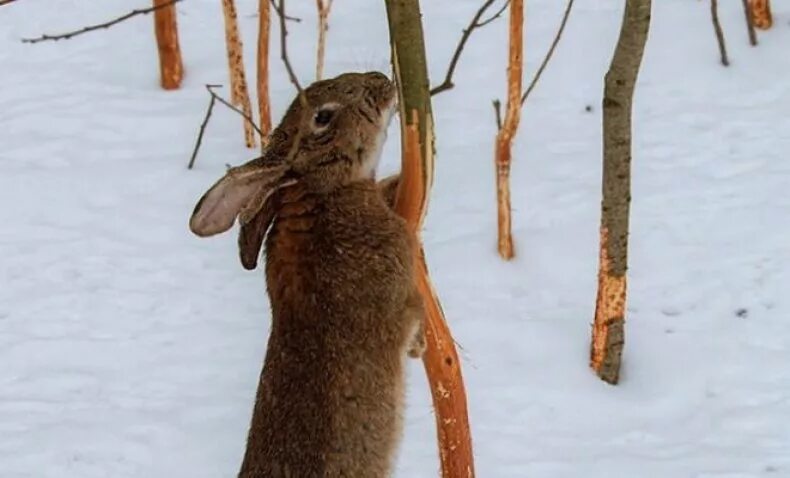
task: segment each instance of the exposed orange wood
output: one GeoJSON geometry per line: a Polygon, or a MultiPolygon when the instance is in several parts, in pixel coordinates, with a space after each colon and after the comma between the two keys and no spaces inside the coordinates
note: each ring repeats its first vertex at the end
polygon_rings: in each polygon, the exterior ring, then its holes
{"type": "MultiPolygon", "coordinates": [[[[171,5],[154,10],[155,33],[159,57],[160,73],[160,81],[162,88],[169,90],[179,88],[183,77],[183,66],[179,43],[177,24],[176,8],[175,3],[171,5]]],[[[168,0],[153,0],[153,6],[155,7],[168,2],[168,0]]]]}
{"type": "MultiPolygon", "coordinates": [[[[252,117],[251,105],[245,77],[242,52],[243,50],[238,28],[236,10],[233,0],[223,0],[222,2],[225,25],[226,42],[231,84],[231,103],[240,107],[248,117],[252,117]]],[[[248,121],[244,121],[245,144],[250,148],[254,147],[256,143],[254,130],[248,121]]]]}
{"type": "Polygon", "coordinates": [[[592,336],[590,366],[603,378],[608,377],[607,381],[617,383],[619,376],[619,371],[624,340],[624,330],[626,295],[626,274],[618,275],[613,272],[609,255],[609,234],[605,228],[601,228],[600,235],[600,251],[598,281],[598,290],[592,336]]]}
{"type": "Polygon", "coordinates": [[[424,181],[423,170],[424,166],[421,156],[421,147],[419,139],[418,117],[415,110],[411,124],[405,124],[402,130],[404,137],[402,144],[403,149],[402,156],[402,168],[398,192],[395,205],[395,211],[407,220],[408,224],[416,235],[422,226],[422,220],[423,210],[426,206],[425,201],[425,192],[428,186],[424,181]]]}
{"type": "Polygon", "coordinates": [[[773,22],[770,4],[770,0],[749,0],[750,5],[753,17],[753,23],[755,27],[765,30],[772,28],[773,22]]]}
{"type": "MultiPolygon", "coordinates": [[[[431,390],[436,419],[442,474],[443,478],[474,477],[474,470],[471,435],[469,424],[466,394],[459,360],[452,335],[431,281],[421,246],[416,257],[416,283],[425,304],[426,316],[426,347],[423,360],[431,390]]],[[[418,235],[428,203],[427,199],[433,170],[433,157],[424,160],[421,151],[418,114],[413,110],[411,123],[403,122],[403,155],[401,177],[394,209],[406,219],[413,232],[418,235]]]]}
{"type": "Polygon", "coordinates": [[[508,93],[505,118],[502,127],[497,134],[495,154],[497,197],[498,239],[498,251],[501,257],[507,260],[513,258],[515,254],[513,245],[510,194],[510,175],[512,142],[518,128],[520,117],[523,67],[523,27],[524,13],[523,0],[511,0],[510,4],[508,74],[508,93]]]}
{"type": "Polygon", "coordinates": [[[260,122],[260,128],[262,132],[261,142],[264,147],[272,128],[271,111],[269,89],[269,54],[270,32],[270,4],[268,0],[259,0],[259,29],[257,59],[257,92],[260,122]]]}
{"type": "MultiPolygon", "coordinates": [[[[427,209],[434,168],[434,129],[423,31],[419,0],[385,0],[390,33],[394,78],[399,90],[402,149],[401,178],[395,196],[395,210],[402,214],[415,233],[419,245],[419,234],[427,209]]],[[[474,460],[465,389],[454,340],[445,320],[439,301],[431,283],[422,248],[418,245],[416,284],[422,296],[426,312],[426,348],[423,359],[434,405],[442,476],[446,478],[474,478],[474,460]]]]}

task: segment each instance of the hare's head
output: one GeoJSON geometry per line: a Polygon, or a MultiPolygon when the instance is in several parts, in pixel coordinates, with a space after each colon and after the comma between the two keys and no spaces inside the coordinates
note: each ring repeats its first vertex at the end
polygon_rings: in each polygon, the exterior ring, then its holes
{"type": "Polygon", "coordinates": [[[334,78],[313,83],[303,91],[303,97],[294,99],[278,127],[273,132],[263,155],[243,165],[229,169],[223,178],[206,192],[196,206],[190,221],[190,229],[198,236],[205,237],[227,231],[239,215],[243,234],[245,225],[254,226],[262,238],[269,221],[261,221],[259,215],[268,208],[264,207],[274,191],[282,187],[300,183],[306,191],[327,192],[354,181],[373,178],[390,120],[395,110],[396,88],[386,76],[379,72],[347,73],[334,78]]]}
{"type": "Polygon", "coordinates": [[[350,181],[373,177],[389,123],[395,108],[396,90],[393,83],[383,74],[378,72],[363,73],[346,73],[335,78],[314,83],[304,90],[304,99],[295,98],[281,122],[272,135],[269,155],[286,159],[294,175],[299,176],[303,182],[309,182],[310,189],[327,190],[350,181]]]}

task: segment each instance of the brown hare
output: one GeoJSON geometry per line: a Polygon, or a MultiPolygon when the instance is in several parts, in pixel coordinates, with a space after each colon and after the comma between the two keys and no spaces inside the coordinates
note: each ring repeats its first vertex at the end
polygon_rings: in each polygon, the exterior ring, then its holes
{"type": "MultiPolygon", "coordinates": [[[[200,237],[227,231],[239,216],[239,246],[242,265],[254,269],[265,237],[267,287],[272,311],[272,326],[239,478],[389,477],[401,434],[406,356],[420,356],[424,347],[422,303],[413,278],[414,244],[403,220],[390,209],[374,181],[374,173],[396,101],[396,87],[383,73],[347,73],[332,79],[316,82],[304,90],[306,104],[295,98],[275,131],[263,156],[228,171],[199,201],[190,220],[190,229],[200,237]]],[[[385,188],[391,199],[395,178],[388,178],[385,188]]]]}

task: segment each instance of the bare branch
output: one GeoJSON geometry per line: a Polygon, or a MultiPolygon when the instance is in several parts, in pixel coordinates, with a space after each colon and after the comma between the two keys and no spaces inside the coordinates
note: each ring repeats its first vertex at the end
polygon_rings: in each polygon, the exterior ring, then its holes
{"type": "MultiPolygon", "coordinates": [[[[157,10],[170,6],[183,0],[170,0],[170,1],[148,8],[132,10],[131,12],[104,23],[88,26],[81,29],[65,33],[52,35],[48,34],[43,34],[39,37],[33,38],[23,38],[21,41],[25,43],[35,44],[44,41],[55,41],[68,39],[93,31],[101,29],[106,29],[131,18],[140,15],[146,15],[157,10]]],[[[16,0],[5,0],[8,2],[16,0]]]]}
{"type": "Polygon", "coordinates": [[[510,0],[506,0],[502,6],[499,11],[498,11],[493,15],[489,18],[483,21],[475,23],[475,27],[482,27],[487,25],[501,16],[502,13],[506,10],[510,3],[510,0]]]}
{"type": "Polygon", "coordinates": [[[286,38],[288,34],[286,25],[285,0],[279,0],[279,4],[273,0],[272,1],[273,6],[279,17],[280,29],[280,47],[281,59],[286,67],[291,83],[295,86],[301,98],[303,90],[293,69],[288,56],[286,38]]]}
{"type": "Polygon", "coordinates": [[[221,88],[222,85],[211,84],[207,84],[206,88],[208,91],[216,100],[234,111],[245,119],[259,135],[260,138],[264,139],[264,134],[258,126],[250,116],[246,114],[240,109],[236,107],[213,91],[214,88],[221,88]]]}
{"type": "MultiPolygon", "coordinates": [[[[301,85],[300,84],[289,60],[287,52],[287,34],[285,6],[285,0],[280,0],[274,7],[279,17],[280,29],[280,40],[281,58],[289,75],[290,80],[297,90],[298,94],[298,98],[302,107],[306,110],[308,106],[307,98],[301,85]]],[[[300,142],[306,128],[306,122],[302,122],[299,126],[295,135],[287,157],[289,161],[294,157],[299,148],[300,142]]]]}
{"type": "Polygon", "coordinates": [[[552,56],[560,40],[566,25],[575,0],[568,0],[568,2],[559,27],[555,37],[544,59],[531,82],[521,98],[521,105],[523,105],[528,97],[535,87],[552,56]]]}
{"type": "Polygon", "coordinates": [[[501,103],[500,99],[496,99],[491,102],[495,111],[495,116],[497,128],[498,131],[502,129],[501,103]]]}
{"type": "MultiPolygon", "coordinates": [[[[288,21],[292,21],[296,23],[299,23],[303,20],[299,17],[290,16],[286,15],[283,15],[284,19],[288,21]]],[[[278,7],[275,0],[270,0],[271,5],[272,5],[275,9],[279,13],[278,7]]]]}
{"type": "Polygon", "coordinates": [[[203,121],[201,125],[194,149],[188,165],[188,169],[192,169],[194,165],[204,134],[206,128],[210,119],[215,103],[218,102],[224,105],[244,118],[249,125],[258,133],[262,141],[265,139],[262,131],[250,116],[245,113],[217,94],[214,89],[223,87],[219,84],[206,84],[205,86],[210,95],[210,101],[203,121]]]}
{"type": "Polygon", "coordinates": [[[453,88],[454,84],[452,80],[454,72],[456,68],[462,52],[469,38],[474,30],[488,24],[500,16],[510,2],[507,0],[501,9],[490,18],[482,22],[480,20],[481,17],[494,2],[496,0],[486,0],[473,17],[467,27],[462,31],[462,35],[450,61],[444,81],[440,84],[430,90],[430,95],[432,96],[453,88]]]}
{"type": "MultiPolygon", "coordinates": [[[[193,150],[192,155],[188,164],[187,168],[192,169],[194,165],[199,149],[200,148],[205,130],[211,116],[216,100],[216,96],[212,94],[210,98],[209,104],[203,121],[201,124],[195,146],[193,150]]],[[[213,86],[221,86],[219,85],[210,85],[213,86]]]]}
{"type": "Polygon", "coordinates": [[[748,34],[751,47],[752,46],[757,46],[758,44],[754,23],[754,20],[751,5],[749,0],[742,0],[746,21],[748,34]]]}
{"type": "Polygon", "coordinates": [[[711,15],[715,33],[717,39],[720,55],[720,60],[723,66],[728,66],[730,64],[727,53],[723,30],[719,21],[718,12],[718,0],[710,0],[711,11],[711,15]]]}
{"type": "Polygon", "coordinates": [[[4,6],[11,3],[15,2],[17,0],[0,0],[0,6],[4,6]]]}

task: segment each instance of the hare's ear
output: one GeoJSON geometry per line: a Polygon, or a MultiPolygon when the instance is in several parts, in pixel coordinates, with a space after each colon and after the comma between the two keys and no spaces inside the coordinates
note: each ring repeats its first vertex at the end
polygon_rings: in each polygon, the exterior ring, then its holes
{"type": "Polygon", "coordinates": [[[285,179],[287,168],[281,161],[265,161],[260,158],[238,167],[232,168],[204,194],[197,204],[190,219],[190,229],[196,235],[206,237],[226,231],[232,226],[237,216],[242,213],[242,222],[246,223],[257,215],[274,191],[286,183],[293,184],[293,179],[285,179]]]}
{"type": "Polygon", "coordinates": [[[262,207],[249,222],[241,223],[238,240],[240,261],[245,269],[252,270],[256,268],[264,237],[274,217],[276,210],[274,203],[274,199],[271,198],[264,203],[262,207]]]}

